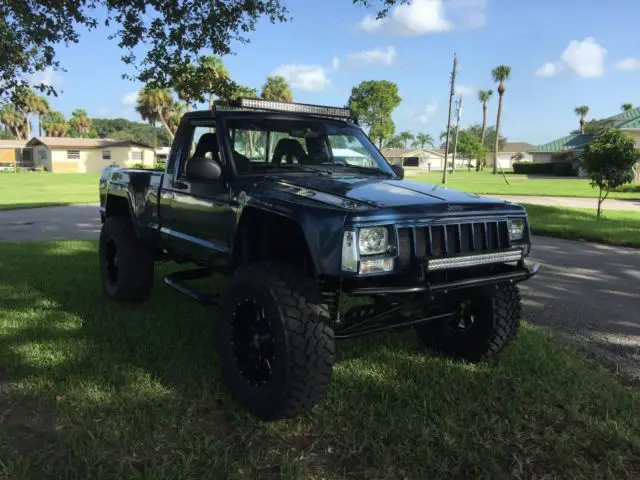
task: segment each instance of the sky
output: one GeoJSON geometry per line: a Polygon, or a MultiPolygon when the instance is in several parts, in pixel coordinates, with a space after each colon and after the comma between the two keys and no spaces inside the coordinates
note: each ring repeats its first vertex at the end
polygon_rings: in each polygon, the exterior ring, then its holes
{"type": "MultiPolygon", "coordinates": [[[[601,118],[618,113],[623,102],[640,105],[640,2],[636,0],[605,2],[598,0],[414,0],[391,10],[387,19],[375,21],[375,11],[347,0],[282,0],[292,18],[286,23],[270,24],[265,18],[249,36],[250,44],[233,44],[234,55],[222,58],[233,79],[259,90],[268,75],[283,74],[293,87],[294,101],[344,106],[353,87],[364,80],[389,80],[397,83],[402,101],[393,115],[397,131],[427,132],[437,139],[447,124],[450,73],[454,51],[458,56],[457,91],[462,97],[461,126],[482,122],[482,107],[476,96],[479,89],[491,89],[495,92],[488,109],[488,124],[495,124],[498,98],[490,70],[503,63],[512,67],[503,102],[502,132],[509,140],[541,144],[565,135],[579,126],[574,107],[585,104],[591,108],[588,118],[601,118]]],[[[68,117],[75,108],[85,108],[91,117],[140,119],[133,108],[140,84],[120,78],[129,68],[122,63],[116,40],[108,40],[108,30],[101,28],[81,34],[80,42],[57,50],[64,72],[41,71],[34,77],[52,84],[63,93],[49,99],[53,107],[68,117]]]]}

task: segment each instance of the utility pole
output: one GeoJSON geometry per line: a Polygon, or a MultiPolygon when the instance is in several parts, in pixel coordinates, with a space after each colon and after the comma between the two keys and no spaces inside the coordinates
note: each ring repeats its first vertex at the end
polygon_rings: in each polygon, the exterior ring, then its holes
{"type": "Polygon", "coordinates": [[[450,96],[448,114],[447,127],[447,131],[445,149],[445,161],[442,180],[442,184],[446,184],[447,176],[448,161],[449,141],[451,121],[451,112],[455,88],[455,79],[457,67],[457,57],[454,51],[453,68],[451,75],[450,96]]]}
{"type": "Polygon", "coordinates": [[[455,173],[456,167],[455,163],[457,150],[458,136],[460,119],[462,107],[462,97],[461,94],[456,102],[456,113],[457,117],[456,124],[456,133],[454,141],[454,148],[452,160],[452,174],[455,173]]]}

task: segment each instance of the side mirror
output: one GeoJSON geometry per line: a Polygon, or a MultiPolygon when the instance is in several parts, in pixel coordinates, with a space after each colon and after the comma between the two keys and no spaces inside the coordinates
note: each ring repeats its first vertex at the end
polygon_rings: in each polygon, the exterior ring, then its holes
{"type": "Polygon", "coordinates": [[[396,164],[392,164],[391,167],[395,174],[401,178],[399,179],[404,179],[404,170],[403,166],[396,164]]]}
{"type": "Polygon", "coordinates": [[[203,157],[193,157],[187,161],[185,174],[188,179],[196,181],[209,181],[218,180],[222,175],[221,166],[215,160],[203,157]]]}

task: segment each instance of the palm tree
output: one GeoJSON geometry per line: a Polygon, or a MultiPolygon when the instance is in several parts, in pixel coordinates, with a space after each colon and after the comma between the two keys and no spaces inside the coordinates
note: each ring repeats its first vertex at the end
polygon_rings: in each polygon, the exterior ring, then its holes
{"type": "Polygon", "coordinates": [[[46,98],[41,96],[37,96],[38,100],[36,105],[37,107],[36,113],[38,117],[38,132],[39,136],[42,136],[42,129],[43,131],[42,122],[42,116],[45,114],[50,112],[51,110],[50,106],[46,98]]]}
{"type": "Polygon", "coordinates": [[[285,78],[281,76],[270,76],[266,81],[262,88],[261,97],[266,100],[290,102],[293,102],[293,94],[289,85],[285,78]]]}
{"type": "Polygon", "coordinates": [[[428,145],[432,147],[434,146],[434,140],[432,136],[427,133],[423,133],[421,132],[417,134],[416,134],[414,142],[412,144],[413,148],[419,146],[424,149],[425,145],[428,145]]]}
{"type": "Polygon", "coordinates": [[[583,105],[575,108],[574,111],[576,114],[580,116],[580,130],[581,134],[584,134],[585,118],[589,111],[589,107],[587,105],[583,105]]]}
{"type": "Polygon", "coordinates": [[[632,104],[630,103],[623,103],[621,106],[621,110],[625,112],[632,110],[634,108],[632,104]]]}
{"type": "Polygon", "coordinates": [[[151,122],[153,118],[160,121],[173,141],[174,133],[167,122],[167,120],[174,110],[174,101],[170,90],[165,88],[155,88],[146,86],[139,92],[136,109],[143,119],[151,122]]]}
{"type": "Polygon", "coordinates": [[[209,109],[212,110],[215,97],[221,98],[229,81],[229,74],[223,63],[222,59],[217,56],[204,56],[199,59],[199,64],[197,68],[196,75],[198,78],[197,84],[201,85],[202,93],[208,96],[209,109]]]}
{"type": "Polygon", "coordinates": [[[408,131],[403,131],[398,134],[398,136],[402,141],[404,144],[404,148],[408,148],[408,143],[409,141],[414,139],[415,138],[413,134],[412,134],[408,131]]]}
{"type": "Polygon", "coordinates": [[[176,132],[181,119],[185,112],[188,111],[187,107],[184,103],[180,102],[174,102],[172,110],[167,119],[167,123],[175,135],[175,131],[176,132]]]}
{"type": "Polygon", "coordinates": [[[5,104],[0,111],[0,122],[5,125],[18,140],[22,140],[23,127],[24,117],[22,113],[17,110],[13,104],[5,104]]]}
{"type": "Polygon", "coordinates": [[[63,137],[66,133],[69,126],[62,113],[57,111],[51,111],[43,115],[42,120],[42,125],[46,132],[47,136],[56,137],[63,137]]]}
{"type": "Polygon", "coordinates": [[[478,93],[478,98],[481,103],[482,101],[483,117],[482,127],[481,140],[482,144],[484,145],[485,138],[486,132],[486,118],[488,105],[487,104],[493,94],[493,90],[490,89],[486,90],[480,90],[478,93]]]}
{"type": "Polygon", "coordinates": [[[506,90],[506,89],[503,83],[509,79],[511,71],[511,67],[507,65],[499,65],[491,71],[494,82],[499,82],[498,88],[499,100],[496,125],[496,136],[493,155],[493,174],[497,174],[497,157],[498,153],[500,132],[503,96],[506,90]]]}
{"type": "Polygon", "coordinates": [[[81,138],[87,133],[91,130],[92,123],[88,116],[86,111],[82,109],[77,109],[72,112],[72,116],[69,121],[69,125],[78,133],[81,138]]]}
{"type": "Polygon", "coordinates": [[[40,102],[39,98],[31,88],[22,88],[17,91],[17,106],[24,116],[24,129],[25,139],[29,139],[31,135],[31,122],[30,115],[38,112],[38,107],[40,102]]]}

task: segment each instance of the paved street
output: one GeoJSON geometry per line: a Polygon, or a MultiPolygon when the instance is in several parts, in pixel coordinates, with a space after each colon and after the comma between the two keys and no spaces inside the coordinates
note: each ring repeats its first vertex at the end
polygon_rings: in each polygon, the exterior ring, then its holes
{"type": "MultiPolygon", "coordinates": [[[[558,330],[610,359],[640,379],[640,316],[638,312],[640,305],[640,250],[542,237],[535,237],[532,257],[543,264],[538,276],[523,285],[524,310],[525,318],[536,324],[558,330]]],[[[100,227],[97,205],[43,208],[0,212],[0,241],[22,241],[60,239],[97,239],[100,227]]]]}
{"type": "MultiPolygon", "coordinates": [[[[516,203],[525,203],[548,206],[576,208],[586,208],[595,210],[597,207],[597,199],[593,198],[567,197],[526,196],[484,195],[490,197],[510,201],[516,203]]],[[[614,210],[635,211],[640,212],[640,200],[634,200],[618,199],[608,198],[602,205],[604,211],[614,210]]]]}

